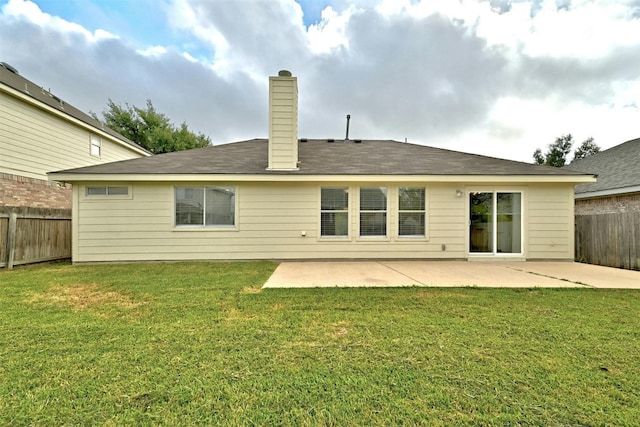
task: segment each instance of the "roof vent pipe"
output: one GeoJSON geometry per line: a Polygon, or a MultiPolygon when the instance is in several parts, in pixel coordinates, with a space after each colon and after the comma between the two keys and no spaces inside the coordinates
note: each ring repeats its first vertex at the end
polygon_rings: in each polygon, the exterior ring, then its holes
{"type": "Polygon", "coordinates": [[[345,141],[348,141],[349,139],[349,128],[350,118],[350,114],[347,114],[346,119],[347,119],[346,126],[346,132],[345,141]]]}

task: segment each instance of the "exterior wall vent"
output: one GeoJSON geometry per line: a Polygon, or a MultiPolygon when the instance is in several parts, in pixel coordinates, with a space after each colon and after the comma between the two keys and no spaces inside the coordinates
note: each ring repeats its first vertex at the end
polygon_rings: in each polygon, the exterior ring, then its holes
{"type": "Polygon", "coordinates": [[[361,139],[358,139],[354,140],[354,143],[362,143],[362,140],[361,139]]]}
{"type": "Polygon", "coordinates": [[[327,139],[327,142],[330,143],[334,143],[335,141],[335,139],[327,139]]]}
{"type": "Polygon", "coordinates": [[[306,138],[301,138],[300,141],[301,143],[305,143],[309,140],[306,138]]]}

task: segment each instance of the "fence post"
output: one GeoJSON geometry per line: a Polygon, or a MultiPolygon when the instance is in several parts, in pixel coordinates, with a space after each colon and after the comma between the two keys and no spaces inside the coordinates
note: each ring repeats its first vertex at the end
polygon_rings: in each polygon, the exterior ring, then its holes
{"type": "Polygon", "coordinates": [[[15,240],[17,225],[17,212],[11,212],[9,216],[9,220],[7,238],[7,261],[6,263],[7,269],[12,269],[13,267],[15,252],[15,240]]]}

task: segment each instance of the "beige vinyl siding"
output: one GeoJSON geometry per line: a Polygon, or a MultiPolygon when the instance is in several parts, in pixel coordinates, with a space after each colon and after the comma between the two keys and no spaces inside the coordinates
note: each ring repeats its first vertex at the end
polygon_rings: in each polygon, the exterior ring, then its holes
{"type": "MultiPolygon", "coordinates": [[[[319,189],[324,184],[274,184],[248,183],[236,185],[238,213],[237,231],[211,228],[174,228],[173,185],[158,183],[136,183],[132,185],[132,200],[91,199],[83,197],[83,188],[92,182],[74,186],[78,206],[77,231],[74,236],[74,262],[147,260],[268,259],[292,259],[441,258],[463,258],[465,249],[464,230],[464,204],[462,199],[455,197],[455,187],[444,185],[428,186],[428,199],[427,210],[429,239],[414,238],[359,239],[357,235],[357,210],[350,210],[351,235],[348,240],[324,239],[319,238],[319,189]]],[[[390,211],[390,234],[396,231],[397,212],[394,206],[390,211]]],[[[113,183],[109,185],[122,185],[125,183],[113,183]]],[[[192,183],[197,186],[203,183],[192,183]]]]}
{"type": "Polygon", "coordinates": [[[139,153],[113,140],[106,134],[102,133],[97,129],[93,132],[7,94],[0,92],[0,171],[17,175],[47,180],[46,172],[48,172],[141,157],[139,153]],[[101,157],[90,156],[90,138],[92,133],[101,137],[102,142],[101,157]]]}
{"type": "MultiPolygon", "coordinates": [[[[464,197],[455,197],[457,185],[427,184],[427,207],[426,211],[428,243],[424,248],[425,254],[422,258],[450,258],[461,259],[465,257],[466,249],[466,241],[465,237],[466,219],[464,197]]],[[[393,215],[398,215],[396,210],[393,215]]]]}
{"type": "Polygon", "coordinates": [[[529,187],[527,213],[528,211],[527,236],[527,259],[574,259],[574,211],[573,186],[564,184],[538,184],[529,187]]]}
{"type": "MultiPolygon", "coordinates": [[[[437,183],[375,183],[389,188],[389,236],[385,238],[359,238],[357,200],[352,198],[349,212],[350,236],[346,238],[320,238],[320,187],[335,186],[335,183],[223,183],[181,182],[179,186],[235,185],[238,214],[237,229],[174,227],[174,185],[167,183],[136,183],[110,182],[109,185],[131,185],[132,199],[87,198],[83,197],[84,185],[96,185],[88,182],[74,185],[77,216],[74,220],[74,262],[181,260],[291,259],[461,259],[467,257],[468,217],[464,197],[455,197],[456,190],[465,186],[437,183]],[[427,187],[427,238],[397,238],[397,203],[394,199],[398,186],[419,186],[427,187]]],[[[529,259],[573,259],[573,229],[572,186],[568,184],[531,184],[520,188],[523,192],[524,230],[524,256],[529,259]]],[[[351,198],[359,187],[372,185],[365,182],[349,184],[351,198]]]]}

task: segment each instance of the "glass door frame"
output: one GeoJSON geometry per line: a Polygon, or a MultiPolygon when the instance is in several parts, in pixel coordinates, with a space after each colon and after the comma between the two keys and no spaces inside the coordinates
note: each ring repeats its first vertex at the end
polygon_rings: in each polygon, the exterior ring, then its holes
{"type": "Polygon", "coordinates": [[[524,188],[520,187],[469,187],[465,189],[465,205],[466,217],[465,215],[466,227],[465,237],[466,239],[466,252],[468,258],[498,257],[522,258],[525,256],[526,238],[525,228],[526,218],[526,192],[524,188]],[[512,253],[498,252],[497,243],[498,227],[497,198],[499,193],[520,193],[520,252],[512,253]],[[492,193],[492,213],[491,240],[492,252],[472,252],[471,247],[471,206],[470,195],[473,193],[492,193]]]}

